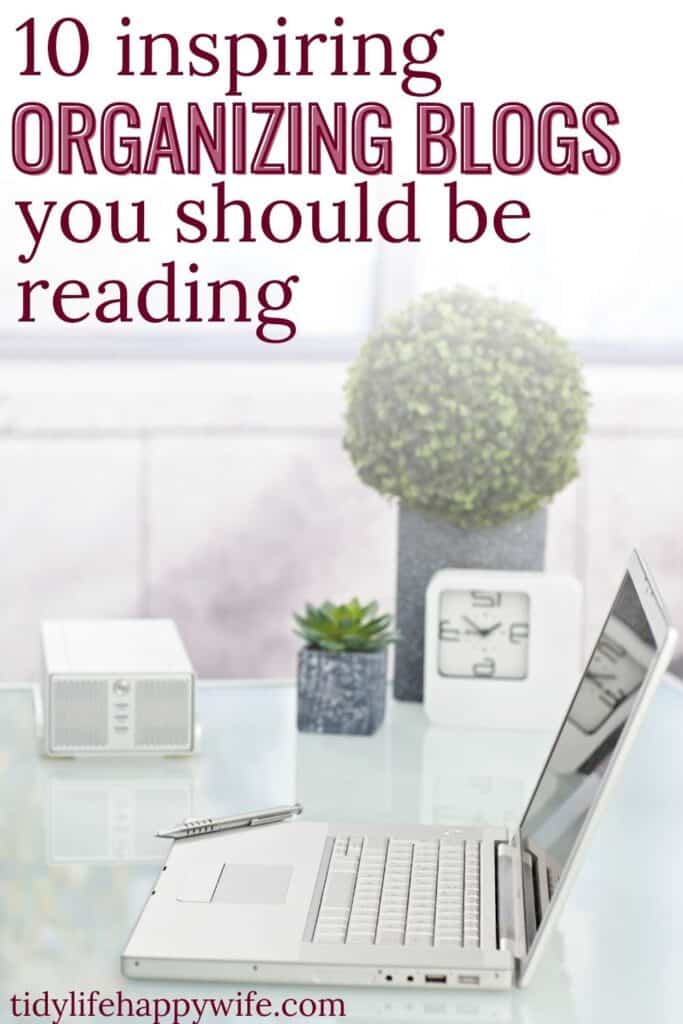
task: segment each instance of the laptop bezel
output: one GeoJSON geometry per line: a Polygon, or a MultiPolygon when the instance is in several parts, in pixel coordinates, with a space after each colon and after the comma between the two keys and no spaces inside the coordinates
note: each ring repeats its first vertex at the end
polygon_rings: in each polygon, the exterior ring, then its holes
{"type": "MultiPolygon", "coordinates": [[[[553,897],[526,955],[520,958],[518,968],[518,983],[522,988],[529,984],[576,876],[593,831],[607,803],[613,787],[619,776],[632,742],[637,734],[650,701],[673,653],[677,634],[671,623],[655,583],[638,552],[634,550],[628,562],[624,576],[620,580],[605,621],[596,637],[596,644],[602,633],[624,579],[629,576],[635,588],[654,638],[657,651],[617,743],[613,755],[600,783],[593,805],[580,829],[573,848],[558,880],[553,897]]],[[[563,719],[536,782],[515,835],[515,843],[521,847],[520,828],[529,810],[537,787],[549,762],[557,739],[565,723],[563,719]]],[[[577,691],[583,677],[583,670],[577,684],[577,691]]]]}

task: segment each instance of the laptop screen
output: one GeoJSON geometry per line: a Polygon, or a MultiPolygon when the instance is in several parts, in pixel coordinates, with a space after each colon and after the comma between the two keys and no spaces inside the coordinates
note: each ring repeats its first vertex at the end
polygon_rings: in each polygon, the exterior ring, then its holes
{"type": "Polygon", "coordinates": [[[642,685],[657,654],[655,640],[631,576],[627,573],[622,583],[537,786],[520,827],[522,849],[545,854],[553,882],[559,876],[570,855],[582,825],[593,804],[601,780],[642,685]]]}

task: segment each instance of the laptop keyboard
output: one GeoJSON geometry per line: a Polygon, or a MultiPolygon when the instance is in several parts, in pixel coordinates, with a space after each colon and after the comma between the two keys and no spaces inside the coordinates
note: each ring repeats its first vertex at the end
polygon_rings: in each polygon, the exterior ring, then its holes
{"type": "Polygon", "coordinates": [[[360,836],[337,836],[334,841],[313,936],[313,942],[372,944],[409,946],[476,947],[480,946],[480,843],[448,837],[415,841],[406,839],[360,836]]]}

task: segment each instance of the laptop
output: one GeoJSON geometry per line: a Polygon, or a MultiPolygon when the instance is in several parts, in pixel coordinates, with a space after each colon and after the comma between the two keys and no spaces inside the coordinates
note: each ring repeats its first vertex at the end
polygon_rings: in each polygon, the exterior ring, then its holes
{"type": "Polygon", "coordinates": [[[513,830],[494,823],[481,827],[294,821],[176,841],[122,954],[122,973],[132,978],[430,987],[445,989],[504,989],[529,983],[586,848],[650,700],[673,651],[675,636],[650,573],[635,552],[518,827],[513,830]]]}

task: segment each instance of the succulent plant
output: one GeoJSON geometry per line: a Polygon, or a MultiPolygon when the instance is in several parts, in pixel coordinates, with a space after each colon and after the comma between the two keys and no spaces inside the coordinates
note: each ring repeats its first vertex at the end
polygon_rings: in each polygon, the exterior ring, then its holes
{"type": "Polygon", "coordinates": [[[347,418],[344,442],[361,480],[384,495],[395,496],[409,506],[466,528],[494,525],[537,510],[578,475],[577,455],[587,428],[588,399],[578,357],[551,326],[536,318],[527,307],[459,287],[430,293],[385,320],[377,332],[364,343],[347,379],[347,418]]]}
{"type": "Polygon", "coordinates": [[[328,601],[318,606],[306,604],[304,614],[295,614],[296,634],[303,638],[308,648],[336,652],[361,652],[368,653],[382,651],[397,639],[391,628],[392,617],[388,614],[379,614],[377,601],[363,606],[356,597],[345,604],[335,604],[328,601]]]}

